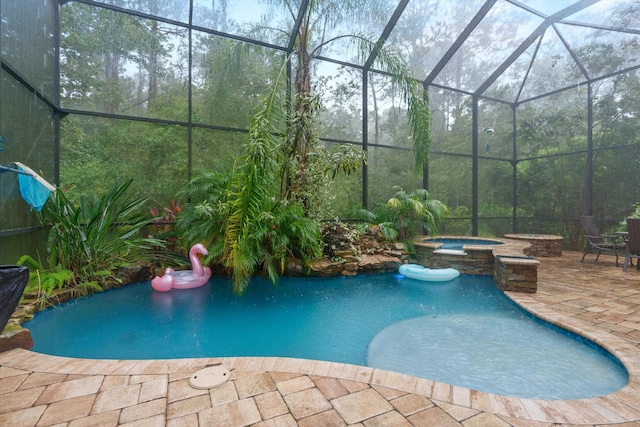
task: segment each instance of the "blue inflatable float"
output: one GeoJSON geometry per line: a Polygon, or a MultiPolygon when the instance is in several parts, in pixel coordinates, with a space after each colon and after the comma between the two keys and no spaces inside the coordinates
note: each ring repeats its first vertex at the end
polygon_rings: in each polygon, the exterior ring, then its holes
{"type": "Polygon", "coordinates": [[[413,279],[425,281],[432,281],[437,282],[453,280],[461,274],[458,270],[451,268],[442,268],[436,269],[426,268],[417,264],[405,264],[399,267],[399,273],[406,277],[413,279]]]}

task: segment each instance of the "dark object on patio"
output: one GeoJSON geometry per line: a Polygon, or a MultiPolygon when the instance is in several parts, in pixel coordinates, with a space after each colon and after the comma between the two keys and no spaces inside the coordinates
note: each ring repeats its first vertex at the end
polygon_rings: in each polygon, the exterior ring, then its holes
{"type": "Polygon", "coordinates": [[[584,230],[585,244],[583,256],[581,262],[583,262],[587,254],[597,252],[596,261],[597,261],[601,253],[609,253],[616,256],[616,266],[618,266],[618,257],[623,254],[626,244],[618,241],[622,236],[610,235],[604,235],[600,233],[595,223],[593,216],[581,216],[581,222],[584,230]]]}
{"type": "Polygon", "coordinates": [[[626,246],[626,254],[623,269],[625,273],[629,262],[633,263],[632,262],[632,258],[637,258],[637,268],[640,269],[640,218],[627,218],[627,228],[628,234],[626,246]]]}
{"type": "Polygon", "coordinates": [[[29,277],[29,272],[28,267],[11,265],[0,266],[0,335],[16,308],[23,293],[29,277]]]}

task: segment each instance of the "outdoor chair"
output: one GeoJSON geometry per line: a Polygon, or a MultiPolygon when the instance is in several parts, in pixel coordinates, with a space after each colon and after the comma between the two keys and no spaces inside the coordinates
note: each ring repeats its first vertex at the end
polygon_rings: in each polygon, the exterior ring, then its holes
{"type": "Polygon", "coordinates": [[[604,235],[600,233],[597,227],[593,216],[581,216],[581,222],[584,230],[585,244],[583,255],[581,262],[583,262],[587,254],[593,253],[597,253],[596,260],[597,262],[601,253],[607,253],[616,256],[616,266],[618,266],[618,257],[623,254],[626,246],[624,242],[619,241],[622,236],[610,235],[604,235]]]}
{"type": "Polygon", "coordinates": [[[627,231],[628,233],[626,245],[626,254],[624,263],[623,268],[625,272],[630,261],[632,265],[632,259],[635,258],[638,260],[636,263],[638,269],[640,269],[640,218],[627,218],[627,231]]]}

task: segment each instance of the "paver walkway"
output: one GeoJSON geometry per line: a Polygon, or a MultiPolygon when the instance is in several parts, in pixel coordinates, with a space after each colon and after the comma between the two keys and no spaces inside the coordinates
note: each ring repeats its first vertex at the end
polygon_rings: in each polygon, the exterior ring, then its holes
{"type": "Polygon", "coordinates": [[[597,264],[590,258],[582,265],[578,253],[567,252],[560,258],[541,258],[538,294],[509,294],[520,304],[553,322],[587,335],[619,357],[629,369],[631,380],[625,388],[608,396],[574,401],[545,401],[499,396],[366,367],[298,359],[268,358],[228,358],[143,361],[70,359],[44,355],[24,350],[13,350],[0,354],[0,426],[347,426],[513,426],[532,427],[558,425],[640,426],[640,271],[633,267],[624,274],[611,257],[602,257],[597,264]],[[218,387],[206,390],[191,388],[188,377],[205,365],[222,362],[231,369],[231,380],[218,387]]]}

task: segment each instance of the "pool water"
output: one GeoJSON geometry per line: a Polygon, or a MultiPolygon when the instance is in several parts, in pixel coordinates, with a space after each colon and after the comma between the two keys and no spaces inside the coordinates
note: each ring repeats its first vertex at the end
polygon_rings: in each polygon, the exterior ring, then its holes
{"type": "Polygon", "coordinates": [[[215,278],[200,288],[159,293],[152,290],[149,282],[138,283],[67,303],[38,313],[33,320],[24,324],[31,332],[37,352],[71,357],[113,359],[148,359],[237,356],[280,356],[333,361],[382,368],[483,391],[522,397],[552,399],[576,399],[608,394],[623,387],[629,381],[625,369],[604,350],[547,327],[524,312],[497,290],[491,277],[461,276],[449,282],[426,282],[400,278],[392,273],[333,278],[282,278],[275,288],[265,279],[253,279],[244,296],[232,295],[228,279],[215,278]]]}

